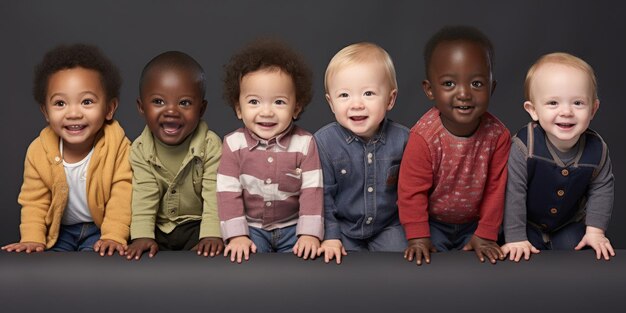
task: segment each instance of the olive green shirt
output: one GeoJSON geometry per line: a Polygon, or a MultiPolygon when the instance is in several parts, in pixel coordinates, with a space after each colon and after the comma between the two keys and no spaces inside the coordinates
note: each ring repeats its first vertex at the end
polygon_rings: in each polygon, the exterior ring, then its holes
{"type": "Polygon", "coordinates": [[[177,226],[188,221],[201,220],[199,238],[210,237],[221,237],[217,210],[216,191],[216,175],[221,155],[221,140],[215,133],[209,130],[205,122],[201,120],[191,137],[188,151],[177,173],[173,173],[163,165],[171,163],[166,154],[160,152],[157,158],[155,138],[146,126],[141,135],[132,143],[130,159],[133,171],[132,217],[131,228],[131,239],[142,238],[154,238],[155,226],[165,233],[169,233],[177,226]]]}

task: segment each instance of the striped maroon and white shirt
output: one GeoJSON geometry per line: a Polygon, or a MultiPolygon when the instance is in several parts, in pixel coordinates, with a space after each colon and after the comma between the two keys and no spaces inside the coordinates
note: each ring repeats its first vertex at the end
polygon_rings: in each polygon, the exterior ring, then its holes
{"type": "Polygon", "coordinates": [[[249,235],[248,226],[269,230],[295,225],[297,235],[311,235],[323,240],[323,182],[320,159],[313,136],[308,132],[292,124],[285,132],[269,140],[259,138],[244,127],[224,137],[221,160],[217,176],[217,197],[222,236],[226,240],[235,236],[249,235]]]}

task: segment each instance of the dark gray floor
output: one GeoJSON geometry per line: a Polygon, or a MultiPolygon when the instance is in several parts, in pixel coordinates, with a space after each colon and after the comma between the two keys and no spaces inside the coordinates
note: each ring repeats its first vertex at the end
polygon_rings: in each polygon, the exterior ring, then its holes
{"type": "Polygon", "coordinates": [[[420,267],[404,261],[400,253],[355,253],[346,257],[342,265],[326,264],[321,260],[304,261],[287,254],[255,254],[249,262],[237,265],[222,257],[205,259],[188,252],[160,252],[155,258],[132,262],[118,257],[103,258],[91,253],[49,253],[34,255],[0,253],[0,312],[257,312],[434,312],[547,312],[622,312],[626,288],[626,250],[618,250],[617,257],[608,262],[595,260],[591,251],[575,252],[544,251],[529,262],[501,262],[496,265],[480,264],[472,252],[435,253],[430,265],[420,267]]]}

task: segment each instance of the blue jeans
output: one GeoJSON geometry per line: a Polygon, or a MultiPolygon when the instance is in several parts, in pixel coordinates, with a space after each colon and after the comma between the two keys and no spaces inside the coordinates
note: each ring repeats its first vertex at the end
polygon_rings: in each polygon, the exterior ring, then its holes
{"type": "Polygon", "coordinates": [[[59,235],[56,244],[49,250],[58,252],[69,251],[94,251],[93,246],[100,238],[100,229],[93,223],[78,223],[80,224],[68,225],[60,225],[59,235]]]}
{"type": "Polygon", "coordinates": [[[573,250],[576,245],[580,242],[586,231],[586,226],[583,219],[583,221],[571,223],[551,233],[545,233],[543,232],[535,226],[527,222],[527,237],[530,243],[538,249],[541,250],[573,250]]]}
{"type": "Polygon", "coordinates": [[[455,224],[442,222],[433,220],[429,220],[430,230],[430,237],[432,245],[440,252],[454,250],[460,250],[469,242],[477,227],[478,221],[462,224],[455,224]]]}
{"type": "Polygon", "coordinates": [[[389,226],[385,228],[379,233],[372,237],[365,239],[356,239],[345,236],[342,232],[341,237],[342,244],[347,251],[369,251],[392,252],[403,252],[407,246],[407,242],[404,230],[402,226],[398,224],[399,225],[389,226]]]}
{"type": "Polygon", "coordinates": [[[275,230],[267,231],[259,228],[249,227],[250,238],[257,247],[257,253],[280,252],[291,252],[293,247],[297,243],[296,229],[296,225],[287,227],[274,229],[275,230]]]}

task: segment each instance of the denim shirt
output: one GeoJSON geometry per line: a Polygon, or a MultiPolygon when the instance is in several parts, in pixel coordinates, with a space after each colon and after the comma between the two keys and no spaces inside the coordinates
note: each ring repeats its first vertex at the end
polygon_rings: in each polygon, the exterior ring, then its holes
{"type": "Polygon", "coordinates": [[[317,143],[323,170],[324,196],[325,239],[340,239],[342,235],[356,239],[366,239],[376,235],[386,227],[399,224],[397,201],[397,186],[400,163],[409,134],[408,128],[385,118],[381,125],[379,131],[367,142],[335,122],[328,124],[316,132],[314,136],[317,143]]]}

